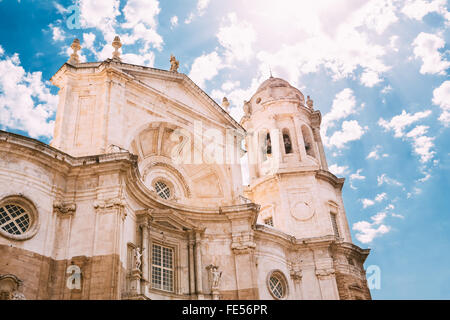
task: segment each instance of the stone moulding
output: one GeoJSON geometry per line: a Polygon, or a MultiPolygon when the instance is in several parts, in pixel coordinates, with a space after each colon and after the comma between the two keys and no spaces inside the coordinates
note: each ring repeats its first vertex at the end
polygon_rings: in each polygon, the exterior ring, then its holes
{"type": "Polygon", "coordinates": [[[62,216],[71,216],[75,214],[76,210],[77,207],[75,203],[68,203],[61,201],[56,201],[53,203],[53,207],[55,211],[55,212],[62,216]]]}

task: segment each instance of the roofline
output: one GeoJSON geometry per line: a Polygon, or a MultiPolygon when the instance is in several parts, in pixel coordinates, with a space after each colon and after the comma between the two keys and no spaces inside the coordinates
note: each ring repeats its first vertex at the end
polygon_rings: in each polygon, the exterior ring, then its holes
{"type": "Polygon", "coordinates": [[[166,74],[167,75],[174,76],[174,74],[181,76],[182,79],[191,85],[207,99],[214,107],[218,111],[229,121],[237,128],[242,131],[245,136],[247,131],[227,112],[213,99],[191,79],[187,75],[183,73],[170,71],[162,69],[132,64],[116,61],[111,59],[107,59],[99,62],[89,62],[76,64],[72,64],[66,61],[56,72],[50,79],[51,82],[58,73],[61,72],[64,67],[68,66],[71,68],[97,68],[103,65],[109,65],[112,63],[116,64],[129,66],[136,67],[146,70],[150,70],[166,74]]]}

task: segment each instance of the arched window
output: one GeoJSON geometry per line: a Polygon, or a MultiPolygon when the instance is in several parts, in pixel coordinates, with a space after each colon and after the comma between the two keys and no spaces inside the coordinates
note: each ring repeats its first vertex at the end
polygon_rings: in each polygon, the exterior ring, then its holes
{"type": "Polygon", "coordinates": [[[261,158],[262,162],[266,161],[267,160],[267,156],[272,154],[272,149],[270,133],[268,131],[264,131],[259,134],[259,144],[261,147],[261,158]]]}
{"type": "Polygon", "coordinates": [[[283,129],[283,141],[286,155],[287,154],[289,154],[293,152],[292,149],[292,144],[289,133],[288,129],[283,129]]]}
{"type": "Polygon", "coordinates": [[[266,144],[266,150],[267,154],[271,154],[272,153],[272,149],[271,142],[270,134],[269,131],[266,135],[266,138],[265,142],[266,140],[265,146],[266,144]]]}
{"type": "Polygon", "coordinates": [[[306,154],[310,156],[315,157],[313,141],[310,134],[309,130],[305,125],[303,126],[302,127],[302,134],[304,142],[306,154]]]}

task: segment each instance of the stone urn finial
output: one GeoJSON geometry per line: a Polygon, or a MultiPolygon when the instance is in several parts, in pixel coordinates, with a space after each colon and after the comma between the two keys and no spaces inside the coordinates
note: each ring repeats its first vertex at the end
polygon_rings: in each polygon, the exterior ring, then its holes
{"type": "Polygon", "coordinates": [[[307,96],[307,101],[306,103],[309,108],[313,109],[313,100],[309,97],[311,96],[307,96]]]}
{"type": "Polygon", "coordinates": [[[75,38],[71,46],[71,48],[73,51],[68,62],[72,64],[77,64],[81,61],[79,61],[78,51],[81,50],[81,47],[79,39],[75,38]]]}
{"type": "Polygon", "coordinates": [[[116,36],[113,41],[112,44],[112,45],[115,49],[115,51],[113,53],[113,60],[116,60],[121,61],[120,57],[120,53],[119,50],[122,46],[122,44],[119,36],[116,36]]]}
{"type": "Polygon", "coordinates": [[[228,112],[229,110],[230,103],[227,98],[228,97],[224,97],[222,102],[222,106],[224,110],[228,112]]]}

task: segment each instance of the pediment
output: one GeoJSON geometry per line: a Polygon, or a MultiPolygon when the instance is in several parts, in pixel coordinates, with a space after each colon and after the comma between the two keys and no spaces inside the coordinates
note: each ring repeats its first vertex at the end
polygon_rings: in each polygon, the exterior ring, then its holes
{"type": "Polygon", "coordinates": [[[159,226],[166,228],[172,229],[177,231],[184,232],[192,230],[197,229],[197,226],[189,219],[176,212],[175,210],[170,209],[168,210],[153,210],[149,215],[151,218],[151,223],[154,227],[159,226]]]}
{"type": "Polygon", "coordinates": [[[118,68],[123,72],[131,76],[138,83],[148,88],[148,89],[174,105],[186,109],[187,112],[193,112],[213,121],[227,126],[231,126],[239,130],[243,130],[239,123],[237,122],[211,98],[189,78],[185,74],[150,68],[140,68],[136,70],[131,66],[128,67],[126,64],[122,64],[123,68],[118,68]]]}

